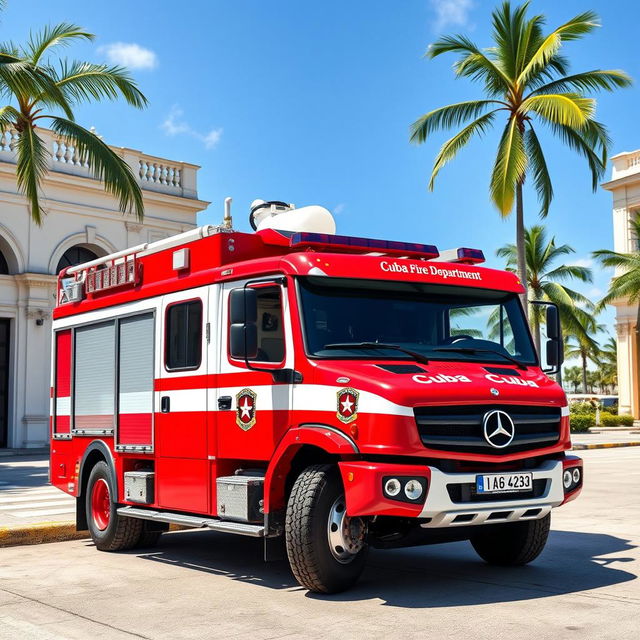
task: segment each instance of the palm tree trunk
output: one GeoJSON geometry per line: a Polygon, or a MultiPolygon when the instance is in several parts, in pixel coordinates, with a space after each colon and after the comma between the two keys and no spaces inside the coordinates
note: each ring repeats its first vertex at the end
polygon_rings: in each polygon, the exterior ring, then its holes
{"type": "Polygon", "coordinates": [[[585,354],[581,356],[582,358],[582,379],[583,393],[586,394],[588,393],[587,380],[587,358],[585,354]]]}
{"type": "Polygon", "coordinates": [[[517,258],[517,269],[520,280],[525,291],[521,296],[522,303],[525,311],[525,316],[528,318],[527,287],[527,273],[526,260],[525,237],[524,215],[523,206],[523,187],[521,182],[518,182],[516,189],[516,236],[517,258]]]}

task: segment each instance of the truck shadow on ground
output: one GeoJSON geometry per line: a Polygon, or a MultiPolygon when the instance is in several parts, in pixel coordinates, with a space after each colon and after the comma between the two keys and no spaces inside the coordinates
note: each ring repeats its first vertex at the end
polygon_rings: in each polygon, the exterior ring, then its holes
{"type": "MultiPolygon", "coordinates": [[[[630,553],[636,546],[629,541],[612,535],[564,531],[554,531],[544,552],[533,564],[524,567],[508,568],[490,567],[478,558],[468,542],[385,551],[374,550],[370,553],[368,565],[359,583],[348,592],[330,596],[307,594],[311,598],[325,599],[344,602],[375,599],[382,599],[387,606],[422,608],[465,606],[502,602],[530,600],[597,589],[634,580],[638,576],[620,568],[620,564],[635,560],[630,553]]],[[[263,563],[262,541],[211,532],[192,532],[186,531],[164,535],[154,551],[138,551],[135,555],[149,560],[209,573],[273,589],[300,589],[285,560],[263,563]]]]}

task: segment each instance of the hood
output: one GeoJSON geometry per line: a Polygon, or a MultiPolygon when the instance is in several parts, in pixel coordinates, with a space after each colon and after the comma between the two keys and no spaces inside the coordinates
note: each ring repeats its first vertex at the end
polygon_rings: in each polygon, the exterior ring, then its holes
{"type": "Polygon", "coordinates": [[[562,406],[567,404],[566,397],[560,386],[534,366],[521,369],[514,365],[483,364],[475,362],[450,362],[434,361],[428,365],[404,360],[316,360],[316,383],[336,386],[347,386],[377,394],[397,404],[408,406],[416,406],[429,404],[472,403],[505,403],[524,404],[529,403],[562,406]]]}

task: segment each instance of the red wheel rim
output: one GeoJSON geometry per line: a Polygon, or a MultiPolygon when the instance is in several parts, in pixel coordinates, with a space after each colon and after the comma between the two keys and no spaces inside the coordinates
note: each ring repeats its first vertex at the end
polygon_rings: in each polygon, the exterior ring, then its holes
{"type": "Polygon", "coordinates": [[[93,486],[91,501],[92,515],[93,521],[97,528],[102,531],[108,527],[111,513],[111,504],[109,488],[107,482],[100,477],[93,486]]]}

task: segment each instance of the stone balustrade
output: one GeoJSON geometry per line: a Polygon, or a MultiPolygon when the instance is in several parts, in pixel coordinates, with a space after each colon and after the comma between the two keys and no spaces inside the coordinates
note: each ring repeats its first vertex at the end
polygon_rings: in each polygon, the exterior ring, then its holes
{"type": "MultiPolygon", "coordinates": [[[[127,148],[112,147],[113,151],[125,160],[138,180],[141,189],[182,197],[197,199],[197,187],[196,176],[199,166],[188,163],[171,161],[127,148]]],[[[74,145],[51,130],[38,128],[37,133],[43,139],[49,153],[48,165],[50,170],[92,179],[93,175],[88,161],[81,157],[74,145]]],[[[14,130],[6,130],[0,134],[0,162],[15,163],[15,148],[19,134],[14,130]]]]}
{"type": "Polygon", "coordinates": [[[616,180],[634,174],[640,173],[640,150],[620,153],[611,158],[613,164],[611,181],[616,180]]]}

